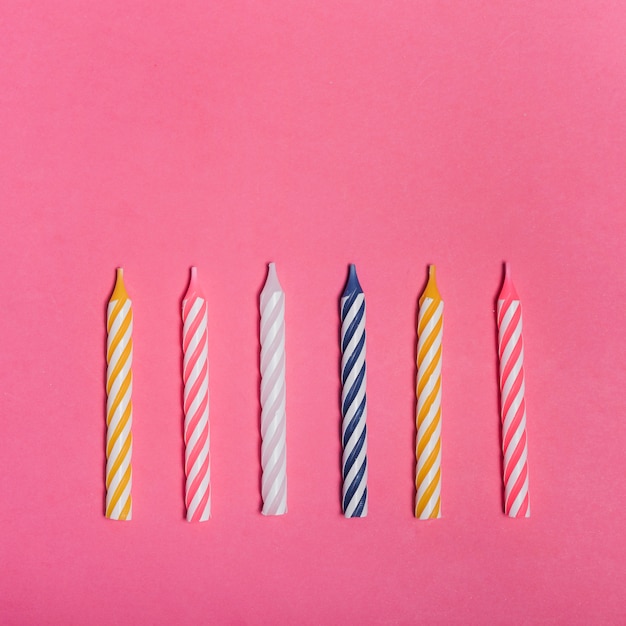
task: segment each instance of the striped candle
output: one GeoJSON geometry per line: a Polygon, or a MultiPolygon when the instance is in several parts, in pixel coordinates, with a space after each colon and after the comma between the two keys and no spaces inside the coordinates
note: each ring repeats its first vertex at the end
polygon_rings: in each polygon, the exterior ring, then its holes
{"type": "Polygon", "coordinates": [[[284,515],[287,511],[286,435],[285,347],[285,295],[278,279],[274,262],[270,263],[266,283],[260,295],[260,337],[261,349],[260,360],[261,382],[261,424],[262,446],[261,450],[263,515],[284,515]]]}
{"type": "Polygon", "coordinates": [[[361,517],[367,516],[368,508],[367,469],[367,439],[366,418],[367,414],[366,393],[366,366],[365,301],[363,292],[358,280],[355,265],[351,263],[347,283],[341,298],[340,312],[341,316],[341,381],[342,387],[341,402],[342,424],[342,475],[343,479],[342,502],[343,511],[346,518],[361,517]]]}
{"type": "Polygon", "coordinates": [[[132,478],[131,460],[132,456],[132,368],[133,345],[132,338],[133,326],[132,305],[125,288],[122,268],[118,268],[115,286],[107,308],[107,367],[106,388],[107,394],[106,421],[107,425],[106,444],[106,517],[115,520],[130,520],[132,516],[132,502],[131,498],[132,478]]]}
{"type": "Polygon", "coordinates": [[[435,273],[435,265],[430,265],[427,285],[419,301],[417,361],[417,435],[416,456],[417,460],[416,479],[416,499],[415,516],[420,519],[441,518],[441,379],[442,357],[443,303],[436,284],[435,273]]]}
{"type": "Polygon", "coordinates": [[[196,267],[192,267],[190,283],[182,304],[183,332],[183,342],[184,420],[185,462],[186,483],[185,488],[186,519],[190,522],[206,521],[210,518],[211,506],[210,467],[210,434],[209,411],[207,306],[206,300],[198,284],[196,267]]]}
{"type": "Polygon", "coordinates": [[[500,368],[499,376],[502,429],[504,500],[504,511],[510,517],[530,517],[529,482],[527,453],[526,413],[524,371],[523,364],[524,352],[522,330],[522,314],[520,301],[511,279],[509,266],[505,263],[505,276],[503,286],[498,298],[497,309],[498,339],[500,368]]]}

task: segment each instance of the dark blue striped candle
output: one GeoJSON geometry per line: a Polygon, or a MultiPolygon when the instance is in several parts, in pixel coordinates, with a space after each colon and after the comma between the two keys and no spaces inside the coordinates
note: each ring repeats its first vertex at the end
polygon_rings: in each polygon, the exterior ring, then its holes
{"type": "Polygon", "coordinates": [[[341,371],[342,393],[341,401],[342,423],[342,445],[343,449],[342,464],[343,488],[342,506],[345,517],[366,517],[368,507],[367,477],[366,388],[366,370],[365,301],[363,292],[357,277],[355,265],[351,263],[347,283],[341,299],[341,371]]]}

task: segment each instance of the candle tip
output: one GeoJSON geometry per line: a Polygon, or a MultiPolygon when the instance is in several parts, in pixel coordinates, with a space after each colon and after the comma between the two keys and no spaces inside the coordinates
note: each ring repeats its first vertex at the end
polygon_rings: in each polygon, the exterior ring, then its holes
{"type": "Polygon", "coordinates": [[[190,271],[190,278],[187,290],[183,298],[183,302],[189,300],[195,296],[203,298],[204,296],[199,286],[198,281],[198,272],[196,266],[191,266],[190,271]]]}
{"type": "Polygon", "coordinates": [[[434,264],[430,264],[428,270],[428,280],[425,288],[421,296],[419,302],[421,306],[425,298],[430,298],[434,300],[441,300],[441,296],[438,289],[436,279],[436,267],[434,264]]]}
{"type": "Polygon", "coordinates": [[[267,277],[263,291],[267,290],[270,292],[283,291],[277,274],[276,265],[273,261],[268,264],[268,270],[267,277]]]}
{"type": "Polygon", "coordinates": [[[116,300],[120,300],[128,298],[128,294],[126,290],[123,275],[123,268],[119,266],[116,270],[116,280],[113,292],[110,299],[111,301],[116,300]]]}
{"type": "Polygon", "coordinates": [[[510,265],[508,262],[504,262],[504,278],[501,290],[497,300],[505,300],[509,299],[518,300],[519,297],[512,281],[511,274],[510,265]]]}
{"type": "Polygon", "coordinates": [[[198,291],[198,271],[196,266],[191,266],[190,271],[190,275],[189,290],[198,291]]]}
{"type": "Polygon", "coordinates": [[[358,278],[356,270],[356,265],[352,263],[349,266],[349,270],[348,277],[345,289],[342,297],[346,297],[354,293],[363,293],[363,291],[358,278]]]}

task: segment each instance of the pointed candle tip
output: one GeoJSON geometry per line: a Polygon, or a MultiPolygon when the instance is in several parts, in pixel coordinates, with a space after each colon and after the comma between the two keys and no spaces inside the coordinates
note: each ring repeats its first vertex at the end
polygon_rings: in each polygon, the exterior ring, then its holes
{"type": "Polygon", "coordinates": [[[430,298],[433,300],[441,300],[440,294],[438,290],[436,279],[436,267],[434,264],[430,264],[428,268],[428,278],[426,286],[419,300],[420,305],[422,304],[425,298],[430,298]]]}
{"type": "Polygon", "coordinates": [[[348,283],[353,283],[356,287],[360,289],[360,284],[358,278],[356,267],[355,263],[351,263],[350,265],[349,263],[349,268],[348,283]]]}
{"type": "Polygon", "coordinates": [[[119,266],[116,270],[116,280],[114,288],[110,300],[121,300],[129,297],[125,287],[123,275],[123,268],[119,266]]]}
{"type": "Polygon", "coordinates": [[[518,300],[519,298],[511,277],[510,263],[504,261],[504,278],[501,290],[497,300],[518,300]]]}
{"type": "Polygon", "coordinates": [[[198,283],[198,272],[196,266],[191,266],[190,271],[190,278],[187,290],[183,298],[183,302],[189,300],[193,297],[199,297],[204,298],[204,295],[198,283]]]}
{"type": "Polygon", "coordinates": [[[195,266],[191,266],[190,270],[190,274],[189,291],[198,291],[198,274],[197,267],[195,266]]]}
{"type": "Polygon", "coordinates": [[[361,293],[363,291],[358,278],[355,264],[351,263],[349,266],[349,270],[348,277],[345,289],[342,297],[346,297],[353,293],[361,293]]]}
{"type": "Polygon", "coordinates": [[[273,261],[268,264],[268,271],[266,281],[263,290],[267,290],[270,292],[282,291],[282,287],[278,278],[276,267],[276,265],[273,261]]]}

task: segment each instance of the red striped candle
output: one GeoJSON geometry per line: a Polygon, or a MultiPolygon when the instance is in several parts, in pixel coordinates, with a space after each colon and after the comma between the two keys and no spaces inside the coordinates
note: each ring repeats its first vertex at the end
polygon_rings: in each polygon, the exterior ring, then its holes
{"type": "Polygon", "coordinates": [[[209,411],[207,306],[206,301],[198,285],[196,268],[192,266],[190,283],[182,304],[183,330],[183,348],[184,412],[185,470],[186,477],[185,498],[188,522],[206,521],[210,518],[211,502],[210,473],[210,434],[209,411]]]}
{"type": "Polygon", "coordinates": [[[522,314],[520,301],[511,279],[509,266],[505,263],[505,278],[497,303],[498,342],[499,348],[502,434],[504,495],[504,511],[510,517],[530,517],[529,484],[527,454],[526,412],[523,359],[524,355],[522,328],[522,314]]]}

